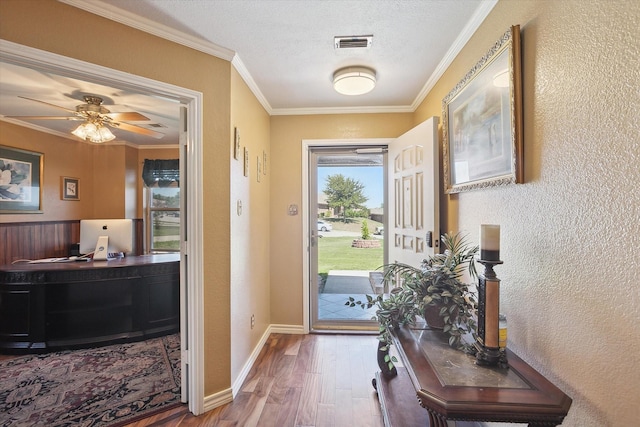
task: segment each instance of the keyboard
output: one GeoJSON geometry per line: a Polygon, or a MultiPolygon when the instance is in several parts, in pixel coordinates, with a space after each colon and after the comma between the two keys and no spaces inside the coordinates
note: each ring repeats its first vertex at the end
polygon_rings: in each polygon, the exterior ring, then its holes
{"type": "Polygon", "coordinates": [[[85,261],[90,261],[90,258],[85,258],[75,257],[71,258],[63,257],[60,257],[56,258],[44,258],[42,259],[32,260],[28,262],[29,264],[52,263],[61,263],[70,262],[85,261]]]}

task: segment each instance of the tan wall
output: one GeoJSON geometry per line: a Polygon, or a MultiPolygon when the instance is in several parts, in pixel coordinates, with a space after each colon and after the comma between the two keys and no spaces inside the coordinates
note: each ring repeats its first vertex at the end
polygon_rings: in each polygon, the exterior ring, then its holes
{"type": "Polygon", "coordinates": [[[93,173],[94,177],[92,191],[94,195],[93,218],[113,218],[126,217],[125,180],[127,168],[126,149],[124,145],[100,145],[93,147],[93,173]]]}
{"type": "Polygon", "coordinates": [[[203,182],[204,193],[203,208],[206,213],[202,235],[207,244],[204,250],[204,314],[205,370],[204,374],[205,394],[210,394],[228,388],[230,384],[230,347],[229,258],[229,180],[228,141],[230,133],[230,63],[99,17],[53,0],[30,1],[4,0],[0,2],[0,38],[121,71],[191,89],[203,93],[203,162],[206,166],[203,182]],[[99,37],[78,37],[83,34],[99,34],[99,37]]]}
{"type": "Polygon", "coordinates": [[[0,145],[35,152],[42,153],[44,166],[42,194],[43,214],[0,214],[0,221],[7,222],[29,222],[93,218],[94,193],[93,188],[93,149],[91,145],[44,133],[0,121],[0,145]],[[71,177],[79,179],[79,201],[61,200],[61,177],[71,177]]]}
{"type": "Polygon", "coordinates": [[[269,133],[270,129],[270,117],[234,69],[231,76],[231,121],[233,125],[228,139],[229,143],[227,152],[230,159],[231,183],[231,330],[233,338],[231,344],[231,372],[232,384],[236,379],[271,322],[269,298],[270,292],[270,265],[269,242],[270,206],[269,191],[271,176],[269,133]],[[240,155],[238,161],[233,158],[234,127],[240,131],[240,155]],[[264,153],[267,157],[267,174],[261,173],[259,183],[257,179],[257,167],[258,157],[262,162],[264,153]],[[244,148],[249,152],[249,177],[244,176],[244,148]],[[242,203],[242,212],[238,216],[237,207],[238,200],[242,203]],[[255,316],[255,326],[251,326],[251,315],[255,316]]]}
{"type": "Polygon", "coordinates": [[[0,145],[44,154],[43,197],[43,214],[3,214],[0,218],[6,222],[20,222],[87,219],[92,218],[142,218],[144,214],[143,207],[143,196],[142,166],[144,159],[178,158],[179,152],[177,147],[160,149],[156,148],[139,149],[121,144],[113,145],[109,144],[97,145],[56,136],[0,121],[0,145]],[[61,177],[72,177],[79,179],[80,201],[62,200],[61,189],[61,177]]]}
{"type": "Polygon", "coordinates": [[[509,1],[501,0],[416,112],[416,123],[432,115],[441,115],[441,100],[511,24],[520,24],[522,28],[526,183],[465,193],[449,198],[450,221],[477,241],[481,222],[501,224],[501,256],[505,263],[495,270],[502,281],[501,309],[508,316],[510,348],[547,376],[574,399],[573,405],[563,426],[575,427],[626,426],[638,424],[640,379],[636,356],[640,351],[640,333],[635,326],[640,319],[640,293],[637,288],[638,253],[640,230],[640,167],[640,126],[638,119],[640,88],[638,25],[640,21],[640,1],[509,1]]]}
{"type": "Polygon", "coordinates": [[[271,161],[269,167],[271,178],[270,200],[271,220],[271,238],[270,243],[271,267],[271,324],[303,325],[303,284],[302,212],[308,208],[302,205],[302,166],[301,162],[302,150],[302,139],[348,139],[371,138],[391,138],[399,136],[412,127],[412,114],[349,114],[345,115],[277,116],[271,117],[271,161]],[[288,216],[288,207],[291,203],[298,205],[300,214],[296,216],[288,216]]]}

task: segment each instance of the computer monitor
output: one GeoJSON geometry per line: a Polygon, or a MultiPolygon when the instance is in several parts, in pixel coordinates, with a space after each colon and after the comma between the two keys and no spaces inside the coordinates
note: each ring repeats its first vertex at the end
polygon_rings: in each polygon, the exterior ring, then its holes
{"type": "Polygon", "coordinates": [[[91,219],[91,220],[80,220],[80,239],[79,252],[84,255],[93,253],[93,260],[105,260],[116,257],[116,254],[130,254],[133,250],[133,221],[130,219],[91,219]]]}

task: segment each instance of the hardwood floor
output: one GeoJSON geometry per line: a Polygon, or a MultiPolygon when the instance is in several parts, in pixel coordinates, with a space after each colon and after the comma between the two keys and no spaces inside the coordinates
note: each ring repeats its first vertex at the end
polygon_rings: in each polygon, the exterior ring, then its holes
{"type": "Polygon", "coordinates": [[[342,427],[383,427],[377,395],[370,382],[378,369],[376,361],[377,341],[376,336],[342,335],[294,335],[272,334],[267,341],[246,380],[233,402],[196,417],[190,413],[185,405],[175,408],[128,425],[132,427],[163,426],[235,426],[320,427],[327,426],[342,427]]]}

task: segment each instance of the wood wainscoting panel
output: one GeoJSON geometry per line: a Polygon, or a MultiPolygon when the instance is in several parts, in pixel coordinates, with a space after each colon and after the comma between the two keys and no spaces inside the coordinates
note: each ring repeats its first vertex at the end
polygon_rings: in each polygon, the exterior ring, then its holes
{"type": "MultiPolygon", "coordinates": [[[[61,220],[58,221],[0,223],[0,265],[10,264],[16,260],[27,259],[31,260],[54,257],[65,257],[70,255],[71,245],[79,243],[80,239],[80,220],[61,220]]],[[[133,219],[134,225],[135,247],[135,255],[143,255],[143,231],[144,227],[142,219],[133,219]]]]}

